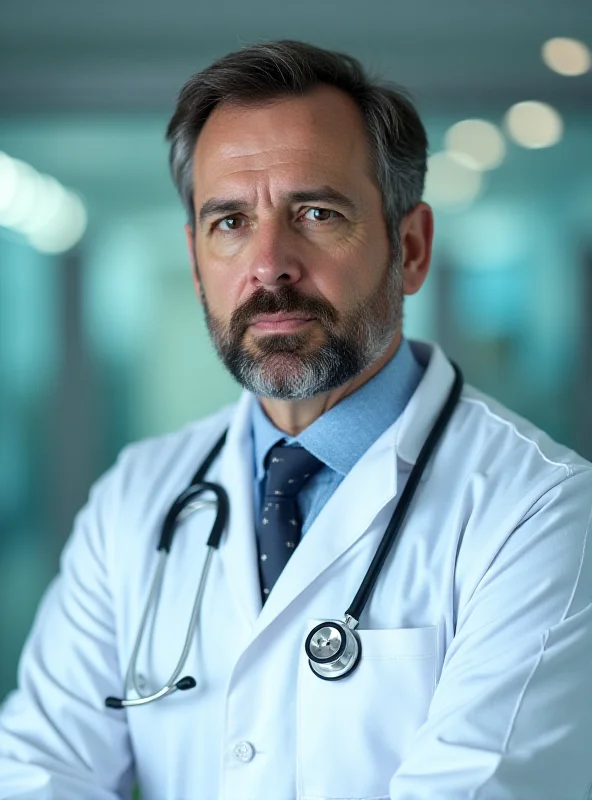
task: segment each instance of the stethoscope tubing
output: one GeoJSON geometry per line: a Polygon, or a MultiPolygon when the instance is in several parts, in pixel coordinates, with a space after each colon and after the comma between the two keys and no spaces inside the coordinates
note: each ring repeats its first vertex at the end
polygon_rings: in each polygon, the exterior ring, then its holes
{"type": "Polygon", "coordinates": [[[455,375],[454,382],[446,401],[421,449],[392,517],[366,573],[354,598],[345,615],[357,624],[366,605],[401,528],[425,469],[447,427],[461,395],[464,382],[462,373],[455,363],[451,362],[455,375]]]}
{"type": "MultiPolygon", "coordinates": [[[[131,685],[138,697],[124,700],[120,701],[124,707],[142,705],[160,698],[180,689],[186,689],[193,688],[196,684],[195,680],[190,675],[182,679],[185,685],[178,686],[178,680],[187,660],[196,627],[208,573],[214,548],[208,547],[197,590],[182,652],[171,676],[164,686],[158,691],[150,695],[142,695],[137,685],[137,659],[147,620],[147,613],[144,614],[126,677],[126,695],[131,685]]],[[[151,600],[159,595],[168,553],[164,550],[159,553],[159,561],[146,608],[150,607],[151,600]]]]}
{"type": "MultiPolygon", "coordinates": [[[[178,680],[187,660],[196,628],[207,576],[214,550],[218,548],[222,533],[227,523],[229,512],[229,503],[226,491],[218,484],[203,482],[194,485],[193,480],[191,485],[179,496],[167,514],[158,546],[158,562],[131,655],[124,683],[124,698],[107,697],[105,703],[110,708],[122,708],[146,704],[175,691],[193,688],[197,683],[190,675],[178,680]],[[204,508],[216,508],[216,517],[207,544],[207,551],[194,601],[182,652],[170,678],[161,689],[151,695],[143,695],[138,685],[137,664],[138,657],[150,614],[156,615],[158,607],[158,599],[162,585],[166,563],[169,555],[176,523],[190,514],[204,508]],[[205,492],[213,492],[216,496],[215,500],[198,500],[199,495],[205,492]],[[137,697],[131,698],[126,697],[132,688],[137,697]],[[171,527],[170,518],[174,509],[174,522],[171,527]]],[[[219,451],[226,437],[226,431],[214,448],[219,451]]],[[[197,474],[204,472],[203,464],[197,474]]]]}

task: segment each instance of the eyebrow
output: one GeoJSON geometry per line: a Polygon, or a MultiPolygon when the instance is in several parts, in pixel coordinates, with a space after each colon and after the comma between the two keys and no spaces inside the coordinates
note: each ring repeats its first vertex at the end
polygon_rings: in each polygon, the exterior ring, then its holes
{"type": "MultiPolygon", "coordinates": [[[[351,212],[356,212],[358,207],[352,199],[343,193],[329,186],[325,186],[314,189],[305,189],[288,193],[282,198],[291,205],[298,203],[316,203],[337,205],[351,212]]],[[[248,210],[252,205],[243,200],[219,198],[214,197],[205,201],[199,211],[198,219],[201,227],[207,218],[215,214],[229,214],[248,210]]]]}

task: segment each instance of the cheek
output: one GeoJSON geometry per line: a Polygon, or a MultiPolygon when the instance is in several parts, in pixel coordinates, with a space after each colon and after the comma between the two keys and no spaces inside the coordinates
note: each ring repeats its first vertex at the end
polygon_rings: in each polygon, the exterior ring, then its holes
{"type": "Polygon", "coordinates": [[[364,230],[358,237],[340,247],[340,252],[336,253],[334,261],[336,275],[335,280],[342,283],[341,290],[344,296],[360,299],[373,292],[384,278],[385,270],[390,263],[390,246],[383,230],[364,230]]]}
{"type": "Polygon", "coordinates": [[[233,311],[246,299],[246,295],[241,291],[241,287],[237,283],[226,276],[221,280],[216,280],[214,275],[209,274],[209,279],[204,285],[204,290],[210,311],[215,314],[225,319],[229,318],[233,311]]]}
{"type": "Polygon", "coordinates": [[[199,271],[199,278],[210,310],[215,314],[225,316],[233,311],[236,306],[240,301],[240,296],[244,286],[245,280],[238,270],[230,268],[228,264],[214,257],[198,244],[196,248],[197,267],[199,271]]]}
{"type": "Polygon", "coordinates": [[[335,262],[324,270],[319,272],[314,281],[315,287],[318,293],[339,310],[347,311],[361,302],[374,292],[383,278],[384,272],[384,266],[377,261],[376,255],[372,258],[367,255],[358,254],[356,258],[335,262]]]}

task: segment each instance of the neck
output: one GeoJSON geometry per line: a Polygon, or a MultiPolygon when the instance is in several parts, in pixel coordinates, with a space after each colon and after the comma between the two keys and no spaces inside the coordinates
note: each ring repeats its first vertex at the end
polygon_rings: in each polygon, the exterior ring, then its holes
{"type": "Polygon", "coordinates": [[[401,332],[399,331],[384,354],[353,379],[334,389],[307,399],[299,400],[281,400],[270,398],[259,398],[263,410],[276,427],[290,436],[295,436],[310,425],[323,414],[349,395],[353,393],[379,372],[386,363],[394,356],[401,342],[401,332]]]}

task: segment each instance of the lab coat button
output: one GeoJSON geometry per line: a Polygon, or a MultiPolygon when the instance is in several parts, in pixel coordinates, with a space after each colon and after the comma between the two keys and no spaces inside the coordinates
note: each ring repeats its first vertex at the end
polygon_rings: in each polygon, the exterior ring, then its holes
{"type": "Polygon", "coordinates": [[[246,763],[250,762],[254,758],[255,752],[254,747],[250,743],[246,741],[242,741],[234,746],[233,753],[234,757],[239,761],[246,763]]]}

